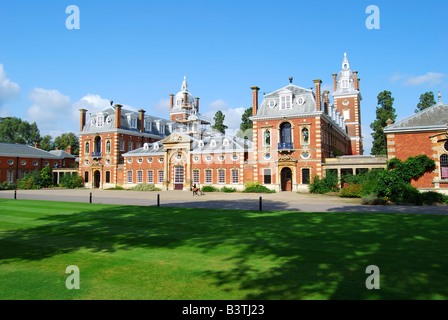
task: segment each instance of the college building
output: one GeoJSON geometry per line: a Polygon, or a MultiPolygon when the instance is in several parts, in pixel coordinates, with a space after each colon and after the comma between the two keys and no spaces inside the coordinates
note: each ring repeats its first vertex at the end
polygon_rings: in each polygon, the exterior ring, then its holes
{"type": "MultiPolygon", "coordinates": [[[[211,120],[200,114],[199,98],[192,95],[185,77],[178,93],[170,95],[169,119],[163,119],[147,115],[144,110],[134,111],[125,109],[120,105],[116,104],[87,118],[87,110],[80,109],[80,140],[79,171],[88,188],[110,188],[118,185],[129,188],[141,183],[152,183],[164,190],[190,190],[193,184],[231,187],[241,190],[248,181],[259,182],[269,188],[279,191],[306,191],[313,176],[323,177],[326,170],[333,170],[341,175],[344,169],[344,160],[326,163],[328,159],[343,159],[348,156],[357,163],[357,169],[366,170],[379,165],[378,160],[363,156],[360,110],[362,97],[360,91],[358,72],[352,71],[345,53],[340,72],[333,74],[334,93],[330,96],[330,91],[322,91],[320,79],[313,80],[314,87],[309,89],[295,85],[291,77],[287,85],[263,96],[263,100],[259,101],[260,88],[254,85],[251,89],[253,117],[253,127],[250,134],[230,135],[211,130],[211,120]]],[[[384,167],[386,160],[380,158],[380,165],[384,167]]]]}

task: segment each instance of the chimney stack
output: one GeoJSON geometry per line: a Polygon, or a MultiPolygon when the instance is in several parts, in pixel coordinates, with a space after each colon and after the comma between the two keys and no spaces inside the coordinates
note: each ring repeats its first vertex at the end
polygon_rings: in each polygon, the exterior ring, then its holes
{"type": "Polygon", "coordinates": [[[72,149],[70,145],[68,146],[67,147],[65,151],[70,154],[72,154],[72,149]]]}
{"type": "Polygon", "coordinates": [[[174,100],[174,94],[170,94],[170,112],[173,108],[174,100]]]}
{"type": "Polygon", "coordinates": [[[121,128],[121,111],[122,105],[118,104],[116,104],[115,107],[115,128],[117,129],[121,128]]]}
{"type": "Polygon", "coordinates": [[[355,90],[359,90],[359,83],[357,77],[358,71],[353,71],[354,77],[354,84],[355,90]]]}
{"type": "Polygon", "coordinates": [[[253,97],[253,116],[256,116],[258,111],[258,92],[260,89],[259,87],[255,86],[251,87],[251,88],[253,92],[252,99],[253,97]]]}
{"type": "Polygon", "coordinates": [[[328,97],[330,92],[327,90],[325,90],[323,94],[324,98],[324,110],[325,114],[328,114],[328,108],[329,102],[328,97]]]}
{"type": "Polygon", "coordinates": [[[36,141],[34,147],[37,148],[39,148],[39,143],[37,142],[36,141]]]}
{"type": "Polygon", "coordinates": [[[199,99],[201,98],[197,97],[195,98],[196,104],[196,112],[199,113],[199,99]]]}
{"type": "Polygon", "coordinates": [[[393,124],[395,122],[393,120],[389,118],[386,122],[387,126],[389,126],[393,124]]]}
{"type": "Polygon", "coordinates": [[[80,113],[80,132],[82,132],[85,126],[86,122],[86,114],[87,110],[85,109],[79,109],[80,113]]]}
{"type": "Polygon", "coordinates": [[[334,73],[331,75],[333,76],[334,88],[334,92],[336,92],[337,88],[337,75],[338,74],[334,73]]]}
{"type": "Polygon", "coordinates": [[[320,88],[322,81],[318,79],[312,81],[315,83],[316,105],[316,109],[317,111],[321,111],[321,99],[320,88]]]}
{"type": "Polygon", "coordinates": [[[188,102],[188,92],[184,92],[183,94],[184,106],[187,106],[188,102]]]}
{"type": "Polygon", "coordinates": [[[144,118],[145,110],[141,109],[137,111],[139,111],[140,130],[140,132],[144,133],[145,131],[145,127],[144,118]]]}

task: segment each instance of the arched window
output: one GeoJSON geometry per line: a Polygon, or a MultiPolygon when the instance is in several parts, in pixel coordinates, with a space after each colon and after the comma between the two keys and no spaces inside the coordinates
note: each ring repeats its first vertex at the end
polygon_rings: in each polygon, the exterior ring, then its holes
{"type": "Polygon", "coordinates": [[[111,151],[111,143],[112,142],[108,141],[106,143],[106,153],[110,153],[111,151]]]}
{"type": "Polygon", "coordinates": [[[101,137],[96,137],[95,140],[95,152],[100,153],[101,153],[101,137]]]}
{"type": "Polygon", "coordinates": [[[86,142],[85,147],[85,154],[88,155],[89,155],[90,151],[90,146],[89,142],[86,142]]]}
{"type": "Polygon", "coordinates": [[[448,154],[442,154],[440,158],[441,174],[441,178],[444,179],[448,179],[448,154]]]}
{"type": "Polygon", "coordinates": [[[281,123],[280,130],[281,143],[285,145],[286,144],[290,144],[292,143],[291,134],[291,124],[288,122],[286,122],[282,124],[281,123]]]}

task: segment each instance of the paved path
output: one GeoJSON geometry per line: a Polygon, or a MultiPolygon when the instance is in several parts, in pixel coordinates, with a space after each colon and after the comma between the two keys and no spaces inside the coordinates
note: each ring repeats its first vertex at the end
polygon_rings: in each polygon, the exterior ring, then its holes
{"type": "MultiPolygon", "coordinates": [[[[270,194],[218,193],[207,193],[203,196],[192,196],[192,192],[178,191],[144,192],[134,191],[100,190],[78,189],[80,190],[53,189],[49,190],[17,190],[17,199],[75,202],[88,202],[92,191],[93,203],[150,206],[157,206],[157,195],[160,195],[160,206],[173,207],[208,208],[254,210],[259,210],[259,198],[262,197],[263,211],[291,211],[314,212],[335,212],[390,213],[437,214],[448,215],[448,206],[367,206],[361,205],[360,199],[351,199],[332,196],[285,192],[270,194]]],[[[14,191],[0,191],[0,199],[14,199],[14,191]]]]}

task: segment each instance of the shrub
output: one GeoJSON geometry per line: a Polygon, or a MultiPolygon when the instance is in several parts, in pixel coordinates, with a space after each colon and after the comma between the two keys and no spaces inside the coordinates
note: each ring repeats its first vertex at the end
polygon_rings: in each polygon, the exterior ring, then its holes
{"type": "Polygon", "coordinates": [[[117,185],[116,186],[111,188],[107,188],[106,190],[125,190],[125,188],[121,186],[117,185]]]}
{"type": "Polygon", "coordinates": [[[35,189],[40,189],[43,187],[44,183],[41,172],[34,170],[27,174],[21,179],[17,181],[17,188],[20,189],[26,190],[35,189]]]}
{"type": "Polygon", "coordinates": [[[201,191],[206,192],[217,192],[219,191],[216,187],[208,185],[203,187],[202,186],[201,191]]]}
{"type": "Polygon", "coordinates": [[[427,205],[431,205],[435,203],[444,203],[448,201],[448,196],[442,194],[437,192],[431,191],[427,192],[423,192],[421,195],[422,199],[422,203],[427,205]]]}
{"type": "Polygon", "coordinates": [[[361,198],[361,203],[364,205],[383,205],[387,203],[385,199],[380,198],[375,194],[368,194],[370,195],[366,195],[361,198]]]}
{"type": "Polygon", "coordinates": [[[10,183],[6,181],[4,181],[4,182],[0,184],[0,190],[13,190],[17,187],[16,186],[14,183],[10,183]]]}
{"type": "Polygon", "coordinates": [[[330,192],[335,192],[339,190],[338,183],[338,179],[337,175],[333,174],[329,174],[325,176],[327,177],[322,178],[322,179],[317,176],[313,177],[313,181],[310,185],[310,192],[313,193],[324,194],[330,192]]]}
{"type": "Polygon", "coordinates": [[[236,188],[223,187],[221,190],[221,192],[230,193],[238,191],[236,189],[236,188]]]}
{"type": "Polygon", "coordinates": [[[60,182],[60,186],[64,188],[71,189],[73,189],[83,187],[84,183],[82,179],[79,175],[64,174],[61,179],[60,182]]]}
{"type": "Polygon", "coordinates": [[[155,185],[154,184],[150,184],[142,183],[143,184],[139,184],[131,188],[131,190],[136,191],[159,191],[162,189],[155,187],[155,185]]]}
{"type": "Polygon", "coordinates": [[[342,188],[339,193],[340,198],[341,197],[354,198],[361,198],[362,194],[362,185],[358,184],[351,184],[346,187],[342,188]]]}
{"type": "Polygon", "coordinates": [[[260,182],[247,182],[245,185],[245,189],[242,191],[245,193],[274,193],[277,191],[273,190],[261,185],[260,182]]]}

